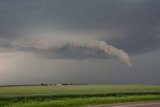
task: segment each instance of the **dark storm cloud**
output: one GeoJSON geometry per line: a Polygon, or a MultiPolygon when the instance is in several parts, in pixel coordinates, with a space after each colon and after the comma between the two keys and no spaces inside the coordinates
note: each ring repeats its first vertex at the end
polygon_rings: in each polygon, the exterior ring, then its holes
{"type": "Polygon", "coordinates": [[[0,84],[22,84],[46,82],[50,83],[51,81],[59,83],[63,82],[74,83],[74,82],[81,83],[90,83],[94,84],[98,83],[102,84],[109,83],[160,83],[159,77],[160,49],[160,0],[22,0],[0,0],[0,76],[0,84]],[[123,63],[116,62],[113,58],[117,59],[123,63]],[[130,65],[131,67],[122,64],[124,63],[130,65]],[[65,60],[67,59],[77,59],[75,60],[65,60]],[[83,40],[79,39],[83,37],[83,40]]]}
{"type": "MultiPolygon", "coordinates": [[[[30,39],[31,40],[27,39],[31,42],[21,41],[12,41],[10,44],[6,45],[4,44],[8,43],[6,41],[2,42],[1,46],[4,48],[8,48],[9,50],[18,51],[22,51],[37,52],[42,53],[41,55],[45,54],[43,55],[51,56],[58,58],[60,57],[65,59],[68,58],[73,59],[83,59],[89,57],[89,58],[93,57],[102,58],[100,57],[106,58],[104,57],[109,56],[115,58],[124,63],[125,63],[130,66],[132,65],[129,57],[127,53],[121,49],[119,49],[111,45],[110,45],[103,41],[96,40],[89,38],[87,39],[75,37],[67,37],[66,35],[65,39],[63,35],[63,39],[58,37],[50,38],[43,38],[45,37],[38,39],[37,36],[35,41],[34,38],[30,39]]],[[[49,57],[51,58],[53,57],[49,57]]]]}
{"type": "Polygon", "coordinates": [[[54,59],[58,58],[57,59],[61,58],[68,59],[78,59],[78,60],[90,58],[109,58],[109,56],[104,53],[106,52],[96,49],[89,49],[84,47],[72,48],[71,48],[67,45],[64,46],[58,49],[49,49],[47,50],[43,49],[39,49],[35,47],[27,47],[13,43],[9,41],[4,40],[0,40],[0,44],[1,48],[0,51],[1,53],[6,52],[13,52],[17,51],[30,52],[41,56],[42,57],[49,59],[54,59]]]}
{"type": "MultiPolygon", "coordinates": [[[[65,46],[59,49],[53,50],[43,51],[45,50],[37,50],[36,53],[37,54],[49,59],[56,59],[54,58],[60,59],[58,58],[67,59],[72,59],[81,60],[89,58],[109,58],[109,56],[104,53],[106,52],[93,49],[90,49],[82,47],[76,48],[70,48],[69,46],[65,46]]],[[[35,50],[34,51],[35,53],[35,50]]]]}
{"type": "MultiPolygon", "coordinates": [[[[0,3],[0,38],[8,41],[5,43],[0,43],[1,47],[12,48],[9,42],[20,37],[22,38],[28,36],[28,32],[37,27],[45,27],[52,29],[61,29],[62,31],[79,32],[77,33],[86,32],[93,33],[99,31],[101,32],[97,34],[97,37],[102,37],[106,41],[115,46],[123,49],[131,54],[140,53],[142,52],[158,50],[160,45],[160,38],[157,38],[157,35],[160,35],[159,31],[159,27],[157,27],[160,23],[160,1],[158,0],[108,0],[66,0],[68,1],[60,0],[25,0],[27,1],[16,0],[12,1],[8,0],[1,0],[0,3]],[[101,31],[110,30],[113,32],[117,32],[118,29],[125,29],[120,31],[116,34],[111,35],[111,38],[107,38],[107,34],[103,33],[102,35],[101,31]]],[[[62,51],[67,54],[67,51],[62,51]]]]}

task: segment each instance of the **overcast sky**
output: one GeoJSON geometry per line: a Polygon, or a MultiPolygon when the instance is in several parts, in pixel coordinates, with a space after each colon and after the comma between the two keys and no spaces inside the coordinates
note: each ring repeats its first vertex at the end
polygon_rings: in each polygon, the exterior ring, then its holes
{"type": "Polygon", "coordinates": [[[160,84],[160,5],[160,0],[22,0],[0,0],[0,85],[7,84],[40,84],[41,82],[52,83],[81,83],[96,84],[119,83],[147,83],[160,84]]]}

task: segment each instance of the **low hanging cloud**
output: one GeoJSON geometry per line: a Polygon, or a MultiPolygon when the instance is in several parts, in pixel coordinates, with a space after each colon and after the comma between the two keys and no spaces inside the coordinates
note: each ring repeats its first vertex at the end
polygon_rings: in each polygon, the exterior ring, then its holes
{"type": "Polygon", "coordinates": [[[98,57],[104,57],[109,56],[109,57],[118,59],[119,61],[124,63],[128,65],[128,66],[132,66],[131,61],[127,53],[121,49],[119,49],[111,45],[110,45],[104,41],[100,40],[97,40],[89,38],[72,37],[68,36],[50,37],[42,36],[44,37],[38,37],[30,39],[17,41],[14,41],[14,44],[18,46],[21,50],[25,50],[36,51],[38,54],[45,53],[46,56],[51,56],[57,58],[81,58],[98,57]]]}

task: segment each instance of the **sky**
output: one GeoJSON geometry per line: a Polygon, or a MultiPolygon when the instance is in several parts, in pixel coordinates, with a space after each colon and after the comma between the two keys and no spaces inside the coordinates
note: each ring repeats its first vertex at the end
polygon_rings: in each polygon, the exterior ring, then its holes
{"type": "Polygon", "coordinates": [[[160,0],[22,0],[0,0],[0,85],[29,84],[52,83],[76,83],[99,84],[106,84],[133,83],[160,84],[160,5],[160,0]]]}

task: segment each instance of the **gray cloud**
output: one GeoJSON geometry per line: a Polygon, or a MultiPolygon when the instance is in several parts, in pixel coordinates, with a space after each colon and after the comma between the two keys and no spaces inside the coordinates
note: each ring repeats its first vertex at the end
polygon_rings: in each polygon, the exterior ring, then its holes
{"type": "MultiPolygon", "coordinates": [[[[76,81],[81,81],[81,78],[91,83],[118,82],[127,82],[125,81],[135,82],[158,83],[159,81],[158,76],[158,56],[160,48],[160,1],[158,0],[85,0],[28,0],[24,1],[18,0],[10,1],[12,0],[0,0],[0,55],[1,59],[0,63],[1,74],[4,74],[3,78],[5,81],[13,79],[17,82],[27,75],[25,80],[23,82],[32,74],[38,74],[36,80],[33,78],[28,80],[36,82],[41,79],[43,80],[43,76],[45,77],[44,81],[52,80],[54,76],[56,81],[67,80],[72,81],[71,76],[76,81]],[[117,47],[116,55],[112,56],[105,53],[104,49],[92,48],[83,45],[78,42],[72,42],[66,43],[68,37],[77,38],[76,41],[81,37],[86,39],[87,38],[100,42],[101,41],[117,47]],[[129,54],[133,62],[132,70],[136,70],[132,73],[122,71],[130,71],[130,68],[124,67],[111,57],[118,58],[117,52],[121,51],[128,57],[127,53],[129,54]],[[56,44],[54,40],[58,38],[64,41],[56,44]],[[23,75],[21,79],[15,79],[18,74],[23,75]],[[94,80],[98,74],[101,78],[98,80],[94,80]],[[72,45],[76,43],[76,48],[72,45]],[[31,56],[26,57],[29,53],[31,56]],[[156,62],[155,66],[151,65],[156,62]],[[89,76],[92,71],[93,75],[89,76]],[[67,59],[75,59],[73,60],[65,60],[67,59]],[[28,58],[30,61],[26,62],[28,58]],[[42,64],[43,60],[46,62],[42,64]],[[22,67],[18,68],[20,64],[22,67]],[[154,76],[152,78],[152,71],[154,76]],[[41,71],[41,74],[37,73],[41,71]],[[144,77],[147,72],[148,74],[144,77]],[[44,72],[46,68],[46,73],[44,72]],[[36,64],[36,66],[32,65],[36,64]]],[[[123,60],[122,62],[129,62],[123,60]]]]}
{"type": "Polygon", "coordinates": [[[131,62],[129,57],[128,54],[121,49],[118,49],[115,47],[106,43],[107,42],[87,38],[69,37],[64,36],[60,37],[60,36],[58,37],[52,37],[34,38],[37,40],[32,39],[28,39],[29,41],[28,43],[26,40],[18,41],[14,41],[9,44],[4,42],[2,45],[3,46],[7,48],[11,48],[13,50],[22,51],[26,51],[28,50],[32,52],[38,51],[41,53],[48,53],[48,55],[52,55],[53,57],[53,58],[58,55],[59,57],[57,57],[58,59],[61,55],[62,58],[68,57],[66,58],[79,58],[81,59],[89,56],[91,57],[102,57],[103,54],[103,57],[109,55],[109,56],[114,57],[120,61],[129,65],[130,66],[131,66],[131,62]],[[56,49],[56,53],[55,51],[56,49]],[[100,56],[99,54],[100,52],[100,56]],[[106,53],[107,55],[105,55],[106,53]],[[5,45],[6,44],[8,45],[5,45]],[[90,51],[91,50],[93,51],[90,51]],[[95,53],[92,53],[93,52],[95,53]],[[90,55],[91,53],[91,56],[90,55]]]}
{"type": "Polygon", "coordinates": [[[24,37],[28,36],[28,32],[29,32],[40,27],[53,30],[57,29],[61,29],[62,31],[75,32],[79,33],[86,32],[90,37],[97,38],[102,38],[107,42],[115,46],[123,49],[132,54],[142,53],[148,51],[154,51],[158,49],[160,45],[159,40],[153,32],[155,32],[155,27],[160,21],[160,16],[159,11],[160,7],[159,4],[160,4],[158,0],[143,0],[139,1],[125,0],[118,1],[114,0],[110,1],[111,0],[100,0],[102,1],[92,0],[93,1],[87,0],[76,1],[71,0],[67,1],[55,0],[54,1],[50,0],[38,0],[30,1],[32,0],[25,1],[15,0],[17,1],[12,1],[0,0],[0,10],[1,14],[0,19],[0,38],[11,39],[15,39],[20,37],[24,37]],[[91,35],[95,33],[97,35],[91,35]]]}

